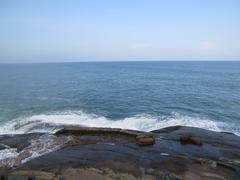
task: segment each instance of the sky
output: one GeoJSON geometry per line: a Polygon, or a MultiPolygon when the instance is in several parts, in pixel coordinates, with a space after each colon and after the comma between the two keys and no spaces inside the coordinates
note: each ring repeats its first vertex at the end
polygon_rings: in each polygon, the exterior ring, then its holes
{"type": "Polygon", "coordinates": [[[66,0],[0,0],[0,63],[41,62],[63,62],[86,61],[126,61],[183,60],[240,60],[240,0],[66,0]]]}

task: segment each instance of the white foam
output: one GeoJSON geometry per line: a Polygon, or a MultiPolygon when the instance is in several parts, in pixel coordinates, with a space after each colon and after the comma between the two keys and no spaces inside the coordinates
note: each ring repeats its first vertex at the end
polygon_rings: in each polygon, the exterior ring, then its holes
{"type": "Polygon", "coordinates": [[[71,139],[67,137],[63,137],[59,138],[53,135],[46,134],[41,136],[40,137],[40,138],[31,141],[31,145],[26,148],[20,152],[20,156],[21,158],[21,154],[28,154],[30,155],[23,159],[21,159],[21,163],[24,163],[30,160],[56,150],[60,148],[66,143],[71,140],[71,139]]]}
{"type": "Polygon", "coordinates": [[[17,157],[18,156],[17,149],[15,148],[8,148],[0,150],[0,161],[5,159],[10,158],[17,157]]]}
{"type": "MultiPolygon", "coordinates": [[[[15,134],[37,132],[46,132],[50,134],[45,134],[35,139],[31,140],[30,145],[19,152],[17,152],[17,149],[6,146],[4,150],[0,150],[0,166],[17,166],[39,156],[56,150],[62,147],[66,143],[70,141],[69,137],[57,137],[51,134],[59,129],[59,127],[66,125],[84,126],[93,127],[107,127],[129,129],[137,130],[148,131],[159,129],[166,127],[179,125],[186,126],[197,127],[210,130],[217,131],[225,131],[232,132],[236,134],[240,135],[240,129],[233,124],[229,124],[221,122],[217,122],[209,119],[197,117],[184,116],[176,113],[174,113],[169,116],[152,116],[147,114],[143,114],[118,120],[112,120],[102,116],[98,116],[94,114],[88,114],[81,111],[67,111],[65,112],[58,112],[43,114],[35,115],[27,117],[22,117],[13,120],[2,125],[0,129],[0,134],[15,134]]],[[[108,145],[114,145],[113,143],[108,145]]]]}
{"type": "Polygon", "coordinates": [[[9,167],[13,167],[17,161],[15,160],[18,158],[19,154],[20,153],[18,153],[16,148],[8,148],[0,150],[0,167],[4,167],[2,166],[9,167]]]}
{"type": "Polygon", "coordinates": [[[31,140],[30,145],[26,147],[19,152],[18,153],[16,148],[8,148],[1,150],[0,151],[0,167],[10,167],[17,166],[30,160],[43,155],[54,151],[60,148],[66,143],[72,140],[71,139],[70,137],[59,137],[49,134],[45,134],[36,139],[31,140]]]}
{"type": "Polygon", "coordinates": [[[67,111],[65,112],[57,112],[45,114],[35,115],[28,117],[23,117],[16,119],[1,126],[0,130],[0,134],[16,134],[34,132],[44,132],[53,133],[57,130],[59,126],[66,125],[86,126],[91,127],[107,127],[129,129],[137,130],[148,131],[154,130],[166,127],[179,125],[186,126],[197,127],[210,130],[217,131],[225,131],[232,132],[239,135],[239,131],[234,124],[229,124],[221,122],[217,122],[206,118],[194,117],[186,116],[175,113],[169,116],[152,116],[147,114],[143,114],[118,120],[112,120],[105,117],[92,114],[88,114],[81,111],[67,111]]]}

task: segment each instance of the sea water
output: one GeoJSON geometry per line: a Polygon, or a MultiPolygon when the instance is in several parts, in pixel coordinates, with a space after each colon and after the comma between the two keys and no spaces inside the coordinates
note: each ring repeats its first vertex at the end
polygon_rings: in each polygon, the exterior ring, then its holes
{"type": "Polygon", "coordinates": [[[0,134],[13,134],[35,132],[45,132],[54,133],[60,126],[69,125],[96,127],[113,127],[149,131],[165,127],[179,125],[198,127],[215,131],[226,131],[240,135],[240,62],[182,62],[97,62],[63,63],[23,64],[0,64],[0,134]]]}

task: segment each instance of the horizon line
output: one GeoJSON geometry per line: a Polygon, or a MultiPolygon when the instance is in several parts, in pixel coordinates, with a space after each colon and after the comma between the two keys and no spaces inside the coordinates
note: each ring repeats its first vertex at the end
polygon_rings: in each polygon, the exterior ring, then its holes
{"type": "Polygon", "coordinates": [[[58,64],[63,63],[61,64],[68,63],[109,63],[107,62],[111,63],[128,62],[240,62],[240,58],[239,60],[95,60],[77,61],[54,61],[44,62],[46,61],[38,62],[4,62],[0,62],[0,65],[9,64],[9,65],[14,64],[58,64]]]}

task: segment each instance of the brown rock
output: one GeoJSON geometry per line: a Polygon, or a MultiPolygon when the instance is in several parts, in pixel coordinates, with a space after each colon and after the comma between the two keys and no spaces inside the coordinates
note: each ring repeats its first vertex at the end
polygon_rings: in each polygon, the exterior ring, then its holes
{"type": "Polygon", "coordinates": [[[151,145],[155,144],[155,138],[153,134],[149,133],[142,133],[144,134],[140,134],[136,136],[136,140],[138,145],[143,146],[147,145],[151,145]]]}
{"type": "Polygon", "coordinates": [[[199,140],[195,138],[190,135],[184,135],[180,137],[180,140],[181,144],[192,144],[200,146],[202,145],[202,142],[199,140]]]}
{"type": "Polygon", "coordinates": [[[64,128],[55,133],[57,134],[56,135],[72,134],[77,135],[122,135],[131,136],[135,136],[140,133],[138,132],[128,130],[124,130],[119,128],[104,128],[86,127],[78,127],[74,128],[69,127],[71,128],[64,128]]]}

